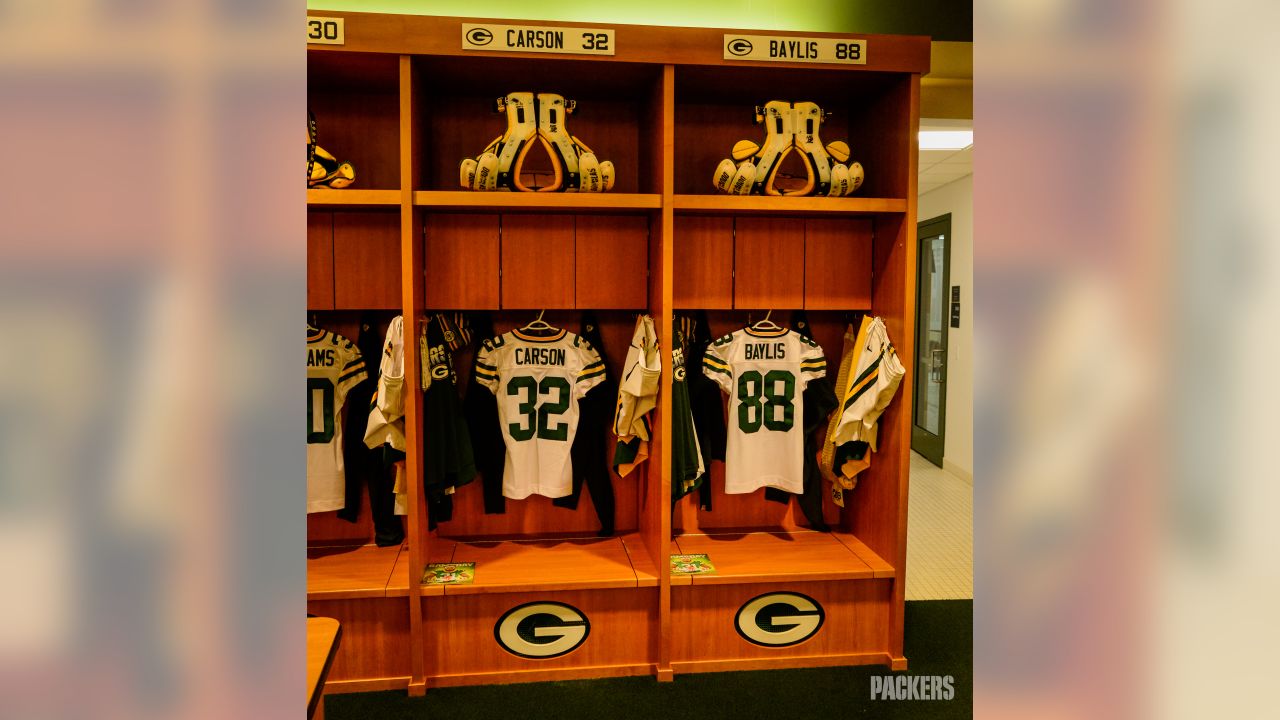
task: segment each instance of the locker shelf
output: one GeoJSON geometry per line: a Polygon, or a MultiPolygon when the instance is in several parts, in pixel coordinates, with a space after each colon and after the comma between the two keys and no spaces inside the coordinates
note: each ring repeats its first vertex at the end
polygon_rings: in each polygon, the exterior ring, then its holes
{"type": "Polygon", "coordinates": [[[768,532],[696,534],[679,536],[675,541],[682,554],[706,554],[716,569],[716,574],[691,576],[693,585],[869,579],[893,576],[893,568],[851,535],[810,531],[770,531],[768,532]]]}
{"type": "Polygon", "coordinates": [[[388,586],[402,551],[402,546],[380,547],[373,545],[356,546],[308,547],[307,562],[307,600],[330,600],[384,597],[388,596],[388,586]]]}

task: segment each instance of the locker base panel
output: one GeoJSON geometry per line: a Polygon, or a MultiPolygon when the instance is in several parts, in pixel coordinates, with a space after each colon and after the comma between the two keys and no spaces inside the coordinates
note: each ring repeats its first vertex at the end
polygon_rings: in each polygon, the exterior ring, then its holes
{"type": "Polygon", "coordinates": [[[822,666],[877,663],[892,665],[890,634],[894,579],[873,579],[805,581],[783,581],[776,579],[758,583],[697,584],[696,579],[693,585],[672,586],[672,665],[677,672],[822,666]]]}
{"type": "Polygon", "coordinates": [[[499,592],[424,598],[424,663],[429,686],[537,681],[653,674],[658,654],[658,632],[653,621],[658,611],[658,587],[549,591],[499,592]]]}
{"type": "Polygon", "coordinates": [[[409,598],[384,598],[309,600],[307,608],[309,614],[337,619],[342,629],[342,638],[326,682],[326,691],[354,692],[370,690],[406,688],[410,674],[411,646],[409,598]]]}

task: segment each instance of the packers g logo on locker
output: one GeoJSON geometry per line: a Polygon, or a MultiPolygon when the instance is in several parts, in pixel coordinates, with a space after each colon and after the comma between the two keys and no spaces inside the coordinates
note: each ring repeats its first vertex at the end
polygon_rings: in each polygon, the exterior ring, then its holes
{"type": "Polygon", "coordinates": [[[817,633],[826,618],[822,607],[813,599],[799,593],[779,593],[769,593],[755,597],[742,606],[735,618],[735,625],[738,632],[747,642],[766,647],[786,647],[805,641],[817,633]]]}
{"type": "Polygon", "coordinates": [[[471,29],[466,35],[468,40],[475,45],[481,46],[489,44],[493,39],[493,35],[488,29],[481,27],[471,29]]]}
{"type": "Polygon", "coordinates": [[[590,624],[585,615],[575,608],[566,604],[555,602],[534,602],[518,606],[506,612],[495,625],[494,635],[497,642],[505,650],[520,657],[531,659],[547,659],[564,655],[576,649],[585,641],[590,631],[590,624]]]}

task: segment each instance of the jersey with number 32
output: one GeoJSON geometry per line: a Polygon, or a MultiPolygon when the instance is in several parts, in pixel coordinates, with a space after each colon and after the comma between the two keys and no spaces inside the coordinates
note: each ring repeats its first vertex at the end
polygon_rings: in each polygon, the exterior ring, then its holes
{"type": "Polygon", "coordinates": [[[796,494],[803,492],[803,392],[809,381],[823,377],[826,371],[825,357],[821,347],[814,342],[788,329],[758,330],[747,328],[721,338],[708,347],[703,360],[703,372],[729,394],[729,404],[725,491],[728,495],[749,493],[763,487],[774,487],[796,494]]]}
{"type": "Polygon", "coordinates": [[[486,341],[477,356],[475,370],[478,381],[496,395],[500,423],[507,450],[504,470],[503,495],[517,500],[536,494],[554,498],[569,495],[572,489],[571,447],[576,434],[580,398],[590,389],[605,379],[605,368],[598,353],[587,340],[563,329],[548,337],[528,335],[517,330],[486,341]]]}

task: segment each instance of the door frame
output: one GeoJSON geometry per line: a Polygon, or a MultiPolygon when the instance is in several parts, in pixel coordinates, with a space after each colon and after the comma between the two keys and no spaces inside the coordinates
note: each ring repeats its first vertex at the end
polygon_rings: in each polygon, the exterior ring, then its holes
{"type": "MultiPolygon", "coordinates": [[[[950,256],[952,236],[951,227],[952,213],[946,213],[917,223],[917,255],[916,340],[917,352],[923,355],[928,350],[921,341],[921,336],[928,331],[921,324],[924,264],[923,244],[925,240],[938,235],[943,236],[942,307],[942,336],[944,350],[944,369],[949,365],[950,269],[950,256]]],[[[920,453],[936,465],[942,468],[942,459],[945,455],[946,435],[946,375],[944,375],[943,386],[938,405],[939,431],[936,435],[941,445],[939,457],[936,461],[920,453]]],[[[917,421],[918,402],[913,402],[912,413],[912,435],[911,446],[914,451],[918,442],[926,441],[926,436],[934,435],[920,428],[917,421]]],[[[925,380],[917,372],[913,382],[913,397],[920,398],[921,382],[925,380]]],[[[916,371],[920,364],[917,360],[916,371]]]]}

